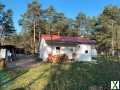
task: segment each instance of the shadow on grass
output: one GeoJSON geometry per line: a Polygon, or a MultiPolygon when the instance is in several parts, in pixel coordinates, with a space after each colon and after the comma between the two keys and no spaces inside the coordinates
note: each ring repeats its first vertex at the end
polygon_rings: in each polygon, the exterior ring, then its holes
{"type": "Polygon", "coordinates": [[[35,83],[35,82],[45,76],[43,75],[50,70],[48,69],[44,70],[44,73],[41,74],[30,82],[25,88],[31,89],[30,88],[30,86],[35,83]]]}
{"type": "Polygon", "coordinates": [[[49,81],[47,86],[43,89],[46,90],[92,90],[94,89],[89,89],[92,87],[96,87],[96,89],[93,90],[111,90],[110,89],[110,82],[114,80],[119,81],[120,81],[120,61],[114,61],[104,60],[100,60],[96,62],[76,62],[69,64],[53,64],[51,68],[51,77],[49,81]],[[101,89],[98,89],[99,88],[101,89]]]}
{"type": "Polygon", "coordinates": [[[12,89],[15,90],[27,90],[24,88],[15,88],[17,89],[12,89]]]}
{"type": "MultiPolygon", "coordinates": [[[[24,89],[26,89],[26,90],[36,90],[36,88],[38,88],[40,84],[41,85],[42,82],[38,84],[38,86],[36,85],[36,86],[33,85],[38,81],[44,78],[44,77],[46,77],[46,73],[49,72],[49,68],[43,68],[43,66],[45,67],[46,66],[46,64],[40,67],[44,69],[42,70],[38,67],[37,69],[34,68],[34,69],[30,69],[30,71],[27,73],[26,75],[23,76],[23,77],[21,77],[23,81],[23,83],[19,85],[18,83],[17,85],[13,85],[13,87],[12,87],[13,89],[17,90],[17,89],[19,90],[18,87],[23,87],[24,89]],[[29,78],[30,76],[31,78],[29,78]],[[27,75],[27,77],[26,76],[27,75]],[[34,76],[34,75],[36,75],[34,76]],[[25,81],[24,80],[25,79],[25,81]],[[35,87],[37,87],[35,88],[35,87]],[[32,72],[32,73],[31,73],[32,72]],[[27,74],[28,74],[28,75],[27,74]],[[32,76],[32,77],[31,76],[32,76]],[[28,78],[27,77],[28,77],[28,78]],[[33,87],[32,86],[33,86],[33,87]]],[[[41,90],[41,89],[37,89],[37,90],[41,90]]],[[[22,81],[19,81],[22,82],[22,81]]],[[[19,78],[20,79],[20,78],[19,78]]]]}
{"type": "Polygon", "coordinates": [[[15,71],[3,70],[1,71],[0,72],[0,79],[1,83],[0,81],[0,87],[10,82],[15,80],[15,79],[28,72],[28,70],[24,70],[20,72],[16,71],[16,73],[15,71]],[[15,75],[13,74],[15,73],[15,75]],[[12,74],[12,72],[13,72],[13,73],[12,74]]]}

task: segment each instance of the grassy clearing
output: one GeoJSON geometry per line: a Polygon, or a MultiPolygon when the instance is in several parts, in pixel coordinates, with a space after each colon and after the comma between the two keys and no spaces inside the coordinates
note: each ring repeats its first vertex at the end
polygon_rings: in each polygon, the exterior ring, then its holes
{"type": "MultiPolygon", "coordinates": [[[[46,83],[47,85],[47,79],[48,79],[50,78],[46,76],[50,76],[47,74],[49,74],[50,64],[40,64],[38,67],[32,68],[28,70],[26,70],[26,72],[22,74],[13,80],[3,85],[2,85],[0,90],[2,89],[3,90],[11,90],[16,89],[17,90],[19,88],[25,88],[29,90],[31,87],[31,90],[37,90],[35,88],[37,88],[31,85],[36,82],[36,81],[40,79],[40,80],[44,82],[41,83],[40,82],[39,89],[38,90],[41,90],[46,83]],[[41,84],[43,83],[43,85],[41,84]]],[[[9,77],[12,78],[14,77],[9,77]]]]}
{"type": "MultiPolygon", "coordinates": [[[[78,62],[66,64],[56,64],[44,63],[40,63],[37,67],[31,68],[24,73],[19,76],[18,77],[3,85],[2,85],[0,90],[88,90],[88,88],[92,86],[96,86],[106,88],[110,88],[110,81],[113,80],[120,80],[120,62],[118,61],[104,60],[100,60],[96,62],[78,62]]],[[[3,74],[2,78],[0,80],[3,80],[4,76],[5,71],[1,75],[3,74]]],[[[11,77],[11,75],[7,74],[5,74],[9,76],[8,77],[11,77]]]]}

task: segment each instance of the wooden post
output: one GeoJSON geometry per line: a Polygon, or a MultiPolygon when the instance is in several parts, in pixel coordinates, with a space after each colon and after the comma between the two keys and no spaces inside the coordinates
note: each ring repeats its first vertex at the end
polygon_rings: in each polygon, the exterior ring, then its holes
{"type": "Polygon", "coordinates": [[[33,51],[35,55],[36,51],[36,43],[35,45],[36,41],[35,39],[36,35],[35,36],[36,32],[36,25],[34,24],[36,24],[34,20],[33,27],[33,35],[34,33],[33,38],[33,50],[35,51],[33,51]]]}
{"type": "MultiPolygon", "coordinates": [[[[118,41],[119,43],[118,38],[118,34],[117,30],[118,32],[117,28],[115,28],[116,36],[116,41],[115,39],[116,43],[116,47],[117,57],[119,59],[118,46],[118,41]]],[[[117,27],[118,27],[118,26],[117,25],[117,27]]]]}
{"type": "Polygon", "coordinates": [[[5,59],[0,59],[0,70],[4,69],[6,67],[6,63],[5,59]]]}
{"type": "Polygon", "coordinates": [[[114,25],[112,21],[112,53],[113,57],[115,52],[114,51],[114,25]]]}

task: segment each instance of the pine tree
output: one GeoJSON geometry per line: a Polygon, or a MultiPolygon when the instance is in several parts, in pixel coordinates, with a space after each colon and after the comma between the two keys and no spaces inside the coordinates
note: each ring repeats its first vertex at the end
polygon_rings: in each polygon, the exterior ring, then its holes
{"type": "Polygon", "coordinates": [[[3,27],[5,34],[5,36],[9,36],[14,35],[16,30],[15,29],[12,17],[12,10],[7,10],[5,14],[4,19],[3,27]]]}
{"type": "Polygon", "coordinates": [[[15,29],[12,16],[13,16],[13,14],[12,10],[5,10],[5,5],[4,5],[0,3],[0,24],[1,30],[0,31],[1,39],[1,43],[4,44],[7,40],[8,38],[14,35],[15,35],[16,30],[15,29]]]}

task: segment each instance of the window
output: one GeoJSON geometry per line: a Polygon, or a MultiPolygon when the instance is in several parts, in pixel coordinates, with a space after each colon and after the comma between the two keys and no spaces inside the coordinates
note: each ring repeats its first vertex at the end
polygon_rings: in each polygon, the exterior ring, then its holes
{"type": "Polygon", "coordinates": [[[73,48],[71,48],[70,51],[73,52],[73,48]]]}
{"type": "Polygon", "coordinates": [[[80,46],[77,47],[80,48],[80,46]]]}
{"type": "Polygon", "coordinates": [[[56,53],[60,53],[60,47],[56,47],[56,53]]]}
{"type": "Polygon", "coordinates": [[[85,50],[85,54],[89,53],[88,52],[88,50],[85,50]]]}
{"type": "Polygon", "coordinates": [[[56,50],[60,50],[60,47],[56,47],[56,50]]]}

